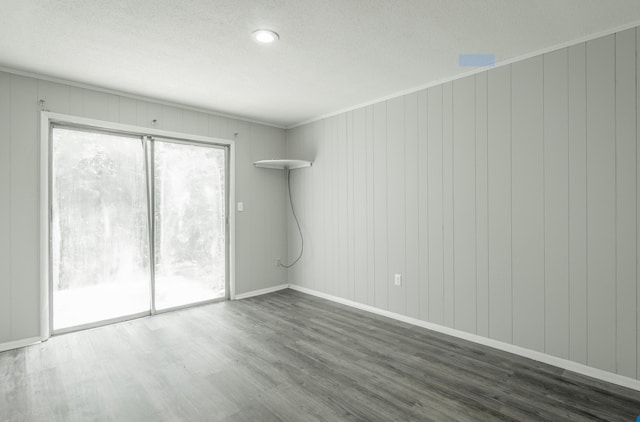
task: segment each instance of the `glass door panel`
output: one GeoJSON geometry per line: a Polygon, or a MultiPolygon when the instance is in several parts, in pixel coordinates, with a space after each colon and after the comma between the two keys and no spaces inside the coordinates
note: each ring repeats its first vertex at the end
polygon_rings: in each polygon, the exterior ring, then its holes
{"type": "Polygon", "coordinates": [[[72,129],[53,127],[52,132],[52,219],[51,223],[52,317],[54,330],[85,325],[150,311],[150,269],[145,157],[140,139],[72,129]]]}
{"type": "Polygon", "coordinates": [[[226,297],[226,156],[224,148],[165,142],[155,140],[153,153],[154,173],[154,212],[155,274],[155,307],[159,310],[226,297]]]}

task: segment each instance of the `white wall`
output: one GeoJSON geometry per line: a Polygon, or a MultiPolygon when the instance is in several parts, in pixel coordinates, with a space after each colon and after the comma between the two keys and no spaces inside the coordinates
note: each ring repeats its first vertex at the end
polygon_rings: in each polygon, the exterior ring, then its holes
{"type": "Polygon", "coordinates": [[[285,215],[286,193],[283,173],[255,169],[251,163],[255,160],[285,155],[285,134],[283,130],[271,127],[131,98],[7,73],[0,72],[0,345],[40,336],[39,228],[39,144],[39,99],[45,100],[49,111],[151,128],[152,119],[159,120],[155,128],[186,133],[228,139],[236,139],[236,199],[245,203],[245,211],[236,214],[236,293],[239,294],[286,283],[286,273],[275,266],[275,259],[286,255],[286,222],[285,215]]]}
{"type": "MultiPolygon", "coordinates": [[[[639,67],[636,61],[640,32],[633,29],[583,43],[292,129],[288,133],[288,157],[314,160],[314,167],[293,173],[293,194],[305,234],[305,256],[289,273],[290,283],[371,306],[530,349],[635,379],[640,378],[638,259],[638,129],[639,67]],[[395,272],[404,276],[400,288],[392,285],[395,272]]],[[[289,214],[289,255],[294,258],[299,244],[297,232],[289,214]]]]}

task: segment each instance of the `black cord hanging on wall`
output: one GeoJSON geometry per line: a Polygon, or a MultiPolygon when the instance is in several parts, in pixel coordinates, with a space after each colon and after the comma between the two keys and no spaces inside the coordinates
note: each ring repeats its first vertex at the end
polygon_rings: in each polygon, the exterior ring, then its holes
{"type": "Polygon", "coordinates": [[[313,162],[302,160],[263,160],[254,162],[254,166],[260,168],[287,170],[287,187],[290,205],[293,216],[296,223],[301,240],[301,248],[298,257],[290,264],[283,264],[278,258],[278,267],[289,268],[293,267],[302,257],[304,250],[304,236],[294,207],[291,190],[291,171],[311,166],[313,162]]]}

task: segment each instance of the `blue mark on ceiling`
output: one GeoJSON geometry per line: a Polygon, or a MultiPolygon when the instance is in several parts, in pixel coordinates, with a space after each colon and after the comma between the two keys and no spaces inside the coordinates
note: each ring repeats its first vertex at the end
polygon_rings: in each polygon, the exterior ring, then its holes
{"type": "Polygon", "coordinates": [[[459,66],[464,67],[478,67],[495,66],[495,54],[459,54],[459,66]]]}

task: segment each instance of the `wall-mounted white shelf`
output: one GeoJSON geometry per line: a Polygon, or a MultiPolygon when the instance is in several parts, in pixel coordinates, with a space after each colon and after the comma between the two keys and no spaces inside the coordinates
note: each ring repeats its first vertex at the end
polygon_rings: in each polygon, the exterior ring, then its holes
{"type": "Polygon", "coordinates": [[[262,160],[254,162],[254,166],[259,168],[278,169],[282,170],[287,169],[291,170],[296,169],[308,167],[312,166],[312,161],[289,159],[275,159],[273,160],[262,160]]]}

